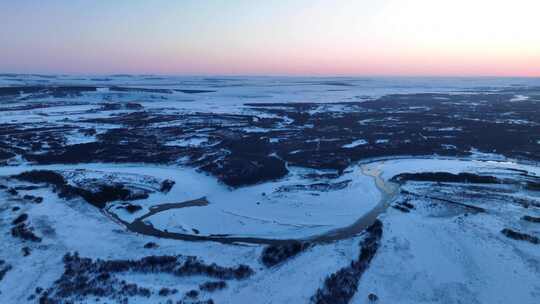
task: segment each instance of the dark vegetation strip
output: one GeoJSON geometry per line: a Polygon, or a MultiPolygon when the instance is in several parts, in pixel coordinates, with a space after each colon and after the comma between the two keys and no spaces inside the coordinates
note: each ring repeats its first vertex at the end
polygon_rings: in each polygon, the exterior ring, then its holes
{"type": "Polygon", "coordinates": [[[90,86],[12,86],[8,87],[0,87],[0,96],[14,96],[22,94],[29,94],[44,93],[49,94],[55,97],[66,97],[68,96],[79,95],[84,92],[89,92],[96,91],[98,87],[90,86]]]}
{"type": "Polygon", "coordinates": [[[397,202],[396,204],[392,205],[393,208],[400,211],[404,213],[408,213],[416,207],[407,200],[402,200],[404,201],[397,202]]]}
{"type": "Polygon", "coordinates": [[[495,177],[491,176],[486,176],[469,173],[464,173],[454,174],[446,172],[425,172],[421,173],[405,173],[397,175],[390,180],[394,182],[415,181],[437,182],[460,183],[465,183],[488,184],[498,184],[502,182],[495,177]]]}
{"type": "Polygon", "coordinates": [[[526,215],[521,218],[524,220],[530,222],[536,223],[540,223],[540,217],[535,217],[526,215]]]}
{"type": "Polygon", "coordinates": [[[299,241],[293,241],[283,244],[278,244],[270,245],[264,248],[262,253],[261,260],[263,264],[267,267],[272,267],[281,264],[290,259],[298,255],[305,250],[311,247],[311,243],[307,242],[299,241]]]}
{"type": "Polygon", "coordinates": [[[17,218],[16,218],[12,221],[12,225],[16,225],[20,224],[24,222],[28,219],[28,215],[25,213],[20,214],[17,218]]]}
{"type": "Polygon", "coordinates": [[[526,188],[529,190],[534,191],[540,191],[540,182],[529,182],[526,184],[526,188]]]}
{"type": "Polygon", "coordinates": [[[99,186],[99,190],[94,192],[75,186],[69,185],[62,175],[53,171],[45,170],[32,170],[11,177],[19,180],[34,183],[43,183],[53,186],[56,193],[62,198],[68,198],[81,197],[89,203],[101,209],[105,207],[106,203],[119,200],[126,201],[138,199],[143,199],[148,197],[147,193],[134,194],[130,190],[125,188],[122,184],[116,184],[108,185],[104,184],[99,186]]]}
{"type": "Polygon", "coordinates": [[[53,283],[55,284],[41,294],[39,302],[45,304],[56,304],[83,301],[89,297],[95,297],[108,298],[122,303],[132,296],[149,297],[153,294],[165,296],[176,292],[172,290],[166,290],[162,288],[156,291],[127,282],[116,275],[120,273],[167,274],[179,277],[204,276],[221,280],[217,282],[208,283],[200,288],[211,291],[226,287],[223,280],[242,280],[251,276],[254,272],[248,265],[241,265],[234,267],[225,267],[214,264],[207,264],[192,256],[150,256],[137,260],[94,260],[80,257],[77,253],[71,254],[67,253],[63,258],[64,266],[64,272],[60,278],[53,283]]]}
{"type": "Polygon", "coordinates": [[[394,205],[391,207],[393,208],[400,211],[404,213],[409,213],[410,211],[409,209],[402,206],[398,204],[394,205]]]}
{"type": "Polygon", "coordinates": [[[533,244],[540,244],[540,238],[539,238],[535,236],[513,230],[511,229],[506,228],[501,231],[501,233],[510,238],[517,240],[525,241],[529,242],[533,244]]]}
{"type": "Polygon", "coordinates": [[[181,92],[187,94],[193,94],[208,93],[212,93],[217,91],[213,90],[206,90],[188,89],[176,89],[175,91],[181,92]]]}
{"type": "Polygon", "coordinates": [[[379,219],[366,230],[366,238],[360,243],[361,251],[357,260],[352,261],[350,265],[339,270],[326,278],[323,287],[319,288],[311,299],[311,303],[318,304],[348,304],[357,290],[360,278],[369,266],[372,259],[375,255],[379,246],[383,231],[382,223],[379,219]]]}
{"type": "Polygon", "coordinates": [[[167,94],[171,94],[173,90],[165,89],[153,89],[147,88],[127,87],[121,87],[113,86],[109,88],[110,91],[123,92],[133,92],[146,93],[167,94]]]}
{"type": "Polygon", "coordinates": [[[401,190],[402,194],[410,195],[425,199],[434,200],[435,200],[455,205],[463,207],[477,213],[485,213],[486,209],[479,207],[447,199],[444,198],[431,196],[427,195],[423,195],[405,190],[401,190]]]}
{"type": "Polygon", "coordinates": [[[6,274],[6,273],[12,269],[12,266],[8,264],[3,260],[0,260],[0,282],[2,281],[6,274]]]}
{"type": "Polygon", "coordinates": [[[227,283],[224,281],[209,281],[211,282],[206,282],[200,285],[199,284],[199,289],[203,291],[212,292],[219,290],[225,289],[227,287],[227,283]]]}

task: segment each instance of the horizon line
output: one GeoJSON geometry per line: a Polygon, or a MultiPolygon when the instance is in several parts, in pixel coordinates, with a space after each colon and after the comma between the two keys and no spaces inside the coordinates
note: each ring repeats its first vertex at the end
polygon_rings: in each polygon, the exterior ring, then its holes
{"type": "Polygon", "coordinates": [[[266,74],[252,73],[241,74],[213,73],[196,73],[192,74],[170,73],[125,73],[121,72],[101,73],[91,73],[77,72],[73,73],[55,72],[0,72],[0,75],[15,75],[38,76],[107,76],[111,77],[130,76],[148,76],[171,77],[224,77],[228,78],[243,77],[261,77],[300,78],[304,77],[317,78],[364,78],[368,77],[373,78],[540,78],[540,75],[493,75],[487,74],[475,75],[459,74],[461,75],[447,74],[441,74],[437,75],[433,74],[315,74],[274,74],[270,73],[266,74]]]}

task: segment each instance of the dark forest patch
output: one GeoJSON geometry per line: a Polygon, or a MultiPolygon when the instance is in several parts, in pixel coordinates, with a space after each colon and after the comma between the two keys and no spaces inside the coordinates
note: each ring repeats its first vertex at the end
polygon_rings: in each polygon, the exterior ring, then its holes
{"type": "Polygon", "coordinates": [[[498,184],[502,182],[495,177],[491,176],[479,175],[471,173],[462,173],[456,174],[445,172],[423,172],[421,173],[405,173],[397,175],[391,178],[391,181],[395,182],[414,181],[436,182],[453,183],[466,183],[489,184],[498,184]]]}
{"type": "Polygon", "coordinates": [[[322,304],[348,304],[356,292],[358,287],[358,282],[365,271],[369,266],[372,259],[375,255],[378,249],[380,240],[383,232],[382,222],[376,220],[366,231],[366,238],[360,243],[361,251],[357,260],[352,261],[350,265],[341,269],[327,277],[324,282],[324,286],[318,289],[315,294],[311,299],[311,303],[322,304]]]}
{"type": "Polygon", "coordinates": [[[311,244],[307,242],[296,241],[292,241],[287,243],[282,244],[270,245],[264,248],[262,253],[261,260],[263,264],[267,267],[272,267],[281,264],[294,257],[298,255],[305,250],[309,248],[311,244]]]}
{"type": "Polygon", "coordinates": [[[64,272],[60,278],[56,280],[53,286],[44,291],[40,298],[40,303],[69,303],[86,299],[90,297],[108,298],[119,302],[132,297],[150,297],[153,293],[162,296],[175,293],[171,290],[166,291],[162,288],[155,290],[122,280],[115,275],[121,273],[162,274],[168,274],[179,277],[204,276],[225,280],[240,280],[245,279],[253,274],[253,270],[244,264],[234,267],[224,267],[213,264],[206,264],[195,257],[173,256],[150,256],[137,260],[96,260],[80,257],[77,253],[71,254],[67,253],[63,258],[64,266],[64,272]]]}

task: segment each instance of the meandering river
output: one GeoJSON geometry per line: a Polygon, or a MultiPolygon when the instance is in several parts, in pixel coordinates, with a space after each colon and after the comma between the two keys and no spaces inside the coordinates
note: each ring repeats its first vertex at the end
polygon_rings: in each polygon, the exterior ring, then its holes
{"type": "Polygon", "coordinates": [[[372,224],[380,214],[384,212],[397,194],[399,189],[398,185],[383,179],[380,166],[384,162],[362,165],[361,170],[362,174],[372,177],[375,185],[381,194],[380,200],[376,206],[353,223],[347,226],[329,231],[321,234],[305,238],[293,239],[279,239],[252,237],[233,236],[225,235],[211,235],[207,236],[203,235],[170,232],[166,230],[159,230],[145,220],[152,216],[172,209],[191,208],[203,207],[209,204],[205,197],[180,203],[156,205],[151,207],[147,213],[131,222],[128,222],[122,219],[114,213],[104,209],[107,214],[126,227],[129,231],[140,234],[162,238],[191,241],[213,241],[227,244],[238,243],[263,244],[285,244],[294,241],[307,241],[313,243],[326,243],[349,238],[359,234],[372,224]]]}

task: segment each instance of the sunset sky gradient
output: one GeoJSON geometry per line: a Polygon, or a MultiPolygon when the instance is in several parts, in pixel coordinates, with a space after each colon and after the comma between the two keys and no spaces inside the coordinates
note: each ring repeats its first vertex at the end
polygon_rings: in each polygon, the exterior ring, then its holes
{"type": "Polygon", "coordinates": [[[80,0],[16,1],[0,0],[0,72],[101,74],[116,73],[144,73],[190,75],[213,74],[238,75],[384,75],[485,76],[540,76],[540,0],[454,0],[450,1],[424,0],[154,0],[80,0]]]}

